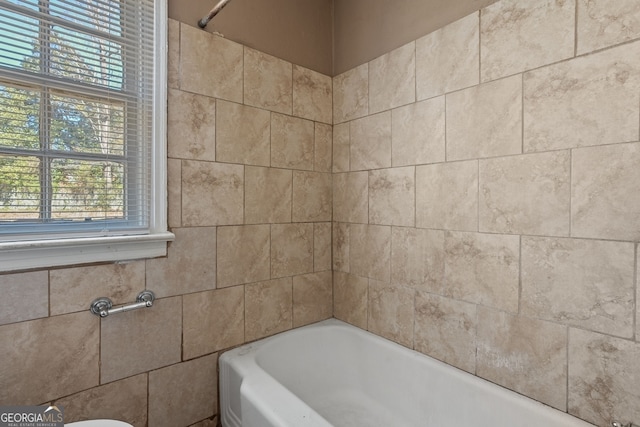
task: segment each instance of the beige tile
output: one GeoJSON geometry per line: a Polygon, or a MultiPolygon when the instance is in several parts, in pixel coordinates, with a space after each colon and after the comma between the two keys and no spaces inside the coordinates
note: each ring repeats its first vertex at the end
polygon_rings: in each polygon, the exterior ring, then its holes
{"type": "Polygon", "coordinates": [[[441,162],[445,161],[445,97],[439,97],[398,108],[392,111],[392,166],[402,166],[441,162]]]}
{"type": "Polygon", "coordinates": [[[313,224],[307,223],[302,224],[275,224],[271,226],[271,277],[274,278],[290,276],[313,272],[313,224]]]}
{"type": "Polygon", "coordinates": [[[189,359],[242,344],[244,340],[244,289],[241,285],[228,288],[198,293],[183,295],[183,359],[189,359]]]}
{"type": "Polygon", "coordinates": [[[590,237],[608,239],[636,241],[640,240],[640,173],[640,143],[632,143],[599,147],[593,147],[573,150],[572,157],[571,218],[571,235],[577,237],[590,237]]]}
{"type": "Polygon", "coordinates": [[[334,222],[332,224],[332,266],[333,270],[348,273],[350,269],[349,266],[349,248],[350,244],[349,229],[349,224],[334,222]]]}
{"type": "Polygon", "coordinates": [[[391,228],[387,226],[355,224],[349,225],[349,258],[350,272],[353,274],[389,283],[390,277],[391,228]]]}
{"type": "MultiPolygon", "coordinates": [[[[176,237],[174,241],[169,244],[167,257],[146,260],[146,283],[148,288],[156,293],[157,298],[179,295],[185,293],[208,290],[216,288],[216,231],[215,227],[180,228],[172,230],[176,237]]],[[[144,282],[138,284],[141,288],[144,282]]]]}
{"type": "Polygon", "coordinates": [[[180,37],[180,88],[186,91],[237,102],[242,102],[243,92],[243,46],[222,37],[216,36],[189,25],[180,25],[181,30],[180,37]]]}
{"type": "Polygon", "coordinates": [[[416,167],[416,226],[423,228],[434,228],[450,230],[471,231],[478,231],[478,161],[466,161],[420,166],[416,167]]]}
{"type": "Polygon", "coordinates": [[[323,272],[303,275],[293,277],[293,327],[297,327],[333,317],[333,306],[332,275],[331,271],[325,271],[323,272]]]}
{"type": "Polygon", "coordinates": [[[292,67],[291,63],[253,49],[244,47],[244,104],[286,114],[292,114],[292,96],[293,92],[292,73],[292,67]]]}
{"type": "Polygon", "coordinates": [[[181,160],[168,158],[167,161],[167,175],[168,219],[168,225],[172,228],[182,226],[182,164],[181,160]]]}
{"type": "Polygon", "coordinates": [[[447,95],[446,104],[446,131],[447,139],[446,152],[447,160],[458,160],[518,154],[522,153],[522,77],[519,75],[476,86],[447,95]]]}
{"type": "Polygon", "coordinates": [[[347,172],[350,170],[350,126],[349,122],[333,126],[332,166],[332,170],[334,173],[347,172]]]}
{"type": "Polygon", "coordinates": [[[619,0],[615,1],[601,0],[578,0],[577,27],[577,53],[582,54],[638,38],[640,38],[640,4],[635,0],[619,0]]]}
{"type": "Polygon", "coordinates": [[[637,342],[640,342],[640,285],[638,285],[638,279],[640,276],[640,246],[636,250],[637,255],[636,264],[636,336],[635,338],[637,342]]]}
{"type": "Polygon", "coordinates": [[[270,251],[271,241],[269,225],[253,225],[255,226],[223,227],[218,228],[217,286],[218,288],[266,280],[270,278],[270,251]]]}
{"type": "Polygon", "coordinates": [[[55,315],[88,310],[93,300],[100,297],[109,297],[115,305],[134,302],[139,292],[145,289],[145,261],[132,262],[54,270],[49,272],[50,292],[50,303],[51,315],[55,315]]]}
{"type": "Polygon", "coordinates": [[[417,100],[422,100],[478,84],[479,80],[479,20],[478,13],[474,13],[416,40],[416,80],[417,100]]]}
{"type": "Polygon", "coordinates": [[[368,172],[364,172],[341,173],[333,175],[333,221],[348,222],[368,223],[368,172]]]}
{"type": "Polygon", "coordinates": [[[479,231],[556,236],[569,236],[570,205],[570,156],[568,151],[558,151],[545,153],[498,158],[480,161],[479,172],[479,231]]]}
{"type": "Polygon", "coordinates": [[[332,78],[317,72],[294,64],[293,67],[293,115],[311,120],[328,124],[332,124],[332,78]]]}
{"type": "Polygon", "coordinates": [[[156,300],[151,308],[141,309],[110,316],[101,320],[100,332],[101,336],[100,347],[100,377],[103,384],[176,363],[181,360],[182,328],[182,305],[180,296],[156,300]]]}
{"type": "Polygon", "coordinates": [[[524,78],[524,151],[540,151],[634,141],[639,141],[638,117],[640,106],[636,95],[640,87],[640,41],[525,73],[524,78]]]}
{"type": "Polygon", "coordinates": [[[369,291],[368,330],[376,334],[384,337],[407,347],[413,348],[414,316],[414,297],[415,291],[410,288],[399,285],[390,285],[386,283],[373,280],[370,280],[369,291]]]}
{"type": "Polygon", "coordinates": [[[515,316],[478,306],[477,341],[477,362],[476,375],[532,398],[562,411],[566,411],[567,399],[567,327],[547,322],[515,316]]]}
{"type": "Polygon", "coordinates": [[[88,311],[0,326],[0,360],[2,361],[0,369],[0,383],[6,386],[0,387],[0,405],[28,404],[34,405],[49,401],[58,397],[72,394],[99,385],[99,342],[100,321],[98,317],[94,316],[88,311]],[[46,373],[46,382],[43,383],[43,377],[33,373],[46,373]]]}
{"type": "Polygon", "coordinates": [[[191,425],[190,427],[218,427],[220,422],[218,413],[212,417],[208,418],[197,423],[191,425]]]}
{"type": "Polygon", "coordinates": [[[522,237],[522,280],[521,313],[527,316],[543,319],[628,338],[633,338],[634,300],[634,245],[630,243],[569,239],[522,237]]]}
{"type": "Polygon", "coordinates": [[[271,166],[294,169],[313,170],[314,166],[314,123],[308,120],[277,114],[271,114],[271,166]]]}
{"type": "Polygon", "coordinates": [[[369,62],[369,114],[376,113],[400,106],[415,102],[416,98],[415,81],[415,42],[410,42],[369,62]]]}
{"type": "Polygon", "coordinates": [[[331,270],[331,265],[332,247],[331,243],[332,235],[332,231],[331,223],[314,223],[314,272],[331,270]]]}
{"type": "Polygon", "coordinates": [[[217,411],[217,353],[200,358],[181,363],[151,372],[149,376],[149,425],[164,427],[186,426],[211,416],[217,411]]]}
{"type": "Polygon", "coordinates": [[[0,307],[0,325],[45,317],[49,315],[49,279],[47,271],[34,272],[0,275],[0,307]]]}
{"type": "Polygon", "coordinates": [[[193,161],[184,161],[182,165],[182,222],[184,226],[207,226],[237,224],[243,223],[244,182],[244,167],[240,165],[225,164],[221,163],[193,161]]]}
{"type": "Polygon", "coordinates": [[[252,284],[245,287],[245,337],[247,341],[255,340],[287,330],[292,328],[292,301],[293,297],[292,284],[292,278],[289,277],[252,284]]]}
{"type": "Polygon", "coordinates": [[[217,100],[216,109],[216,155],[218,161],[263,166],[270,166],[270,152],[271,114],[267,111],[252,107],[217,100]]]}
{"type": "Polygon", "coordinates": [[[444,232],[439,230],[427,230],[412,228],[405,228],[393,227],[391,238],[391,285],[406,285],[421,290],[437,293],[442,293],[444,285],[444,232]]]}
{"type": "Polygon", "coordinates": [[[387,111],[355,120],[350,123],[350,171],[391,167],[391,112],[387,111]]]}
{"type": "Polygon", "coordinates": [[[179,88],[180,56],[180,22],[173,19],[168,19],[168,34],[167,39],[168,43],[167,64],[167,84],[168,88],[179,88]]]}
{"type": "Polygon", "coordinates": [[[245,223],[267,223],[290,222],[292,215],[292,190],[293,186],[292,171],[272,168],[254,167],[247,166],[245,169],[245,223]]]}
{"type": "Polygon", "coordinates": [[[359,66],[333,77],[333,123],[338,124],[347,121],[366,116],[369,112],[368,108],[369,96],[369,71],[368,64],[363,64],[359,66]]]}
{"type": "Polygon", "coordinates": [[[518,313],[519,273],[519,253],[520,247],[519,236],[501,235],[459,232],[445,232],[445,270],[446,286],[444,292],[445,296],[487,306],[493,307],[514,313],[518,313]]]}
{"type": "Polygon", "coordinates": [[[415,198],[415,167],[396,168],[376,170],[369,172],[369,223],[374,224],[405,226],[414,226],[416,205],[415,198]]]}
{"type": "Polygon", "coordinates": [[[330,221],[332,217],[332,178],[330,173],[293,171],[293,210],[292,217],[294,222],[307,222],[330,221]]]}
{"type": "Polygon", "coordinates": [[[315,123],[314,134],[314,170],[320,172],[332,172],[332,147],[333,131],[332,126],[321,123],[315,123]]]}
{"type": "Polygon", "coordinates": [[[188,93],[173,89],[168,89],[167,141],[168,157],[177,158],[215,161],[215,116],[215,99],[200,95],[188,93]]]}
{"type": "Polygon", "coordinates": [[[481,46],[481,69],[482,81],[487,81],[518,73],[572,57],[574,52],[575,0],[550,1],[546,0],[530,0],[526,2],[515,0],[502,0],[481,10],[481,46]]]}
{"type": "Polygon", "coordinates": [[[640,375],[640,343],[625,340],[576,329],[570,329],[569,338],[569,375],[568,412],[597,425],[609,426],[613,419],[624,423],[640,419],[640,383],[638,379],[640,375]]]}
{"type": "Polygon", "coordinates": [[[136,427],[147,427],[147,374],[145,373],[84,391],[55,401],[56,406],[64,408],[64,418],[66,423],[71,422],[98,419],[114,419],[126,422],[136,427]]]}
{"type": "Polygon", "coordinates": [[[337,271],[334,274],[334,285],[333,289],[334,295],[334,316],[339,319],[363,329],[367,329],[368,295],[368,279],[361,277],[337,271]]]}
{"type": "Polygon", "coordinates": [[[415,306],[415,350],[471,373],[475,373],[476,365],[476,334],[477,322],[476,305],[438,296],[424,292],[417,292],[415,306]]]}

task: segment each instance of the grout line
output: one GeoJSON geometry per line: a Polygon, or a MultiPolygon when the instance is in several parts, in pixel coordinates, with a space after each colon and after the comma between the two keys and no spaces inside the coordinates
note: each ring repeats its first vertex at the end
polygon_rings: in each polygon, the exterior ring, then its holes
{"type": "Polygon", "coordinates": [[[574,51],[573,58],[577,57],[578,53],[578,28],[579,4],[580,2],[576,0],[575,4],[574,25],[574,51]]]}

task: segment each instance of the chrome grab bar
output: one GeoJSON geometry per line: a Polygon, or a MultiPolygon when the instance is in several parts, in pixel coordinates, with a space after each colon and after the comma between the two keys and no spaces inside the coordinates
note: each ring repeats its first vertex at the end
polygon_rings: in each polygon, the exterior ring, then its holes
{"type": "Polygon", "coordinates": [[[102,318],[106,317],[111,314],[114,314],[152,306],[155,299],[155,295],[152,291],[146,290],[139,293],[135,303],[124,305],[114,308],[112,302],[109,298],[103,297],[97,299],[92,302],[89,310],[94,314],[102,318]]]}

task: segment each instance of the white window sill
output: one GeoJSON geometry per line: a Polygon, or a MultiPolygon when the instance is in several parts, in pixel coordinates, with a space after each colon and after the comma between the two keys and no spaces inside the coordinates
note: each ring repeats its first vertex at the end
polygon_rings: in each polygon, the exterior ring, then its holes
{"type": "Polygon", "coordinates": [[[170,231],[152,234],[143,235],[80,238],[13,242],[6,242],[0,243],[0,272],[3,272],[98,262],[119,261],[157,257],[166,255],[167,242],[174,240],[175,236],[170,231]]]}

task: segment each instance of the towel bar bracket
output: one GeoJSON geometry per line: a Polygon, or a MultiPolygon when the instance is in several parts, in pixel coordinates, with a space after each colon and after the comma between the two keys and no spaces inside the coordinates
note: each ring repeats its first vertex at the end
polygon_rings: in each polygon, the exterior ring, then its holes
{"type": "Polygon", "coordinates": [[[90,310],[92,313],[102,318],[106,317],[111,314],[114,314],[152,306],[155,299],[155,295],[152,291],[146,290],[139,293],[135,303],[124,305],[114,308],[111,299],[104,297],[98,298],[91,303],[90,310]]]}

